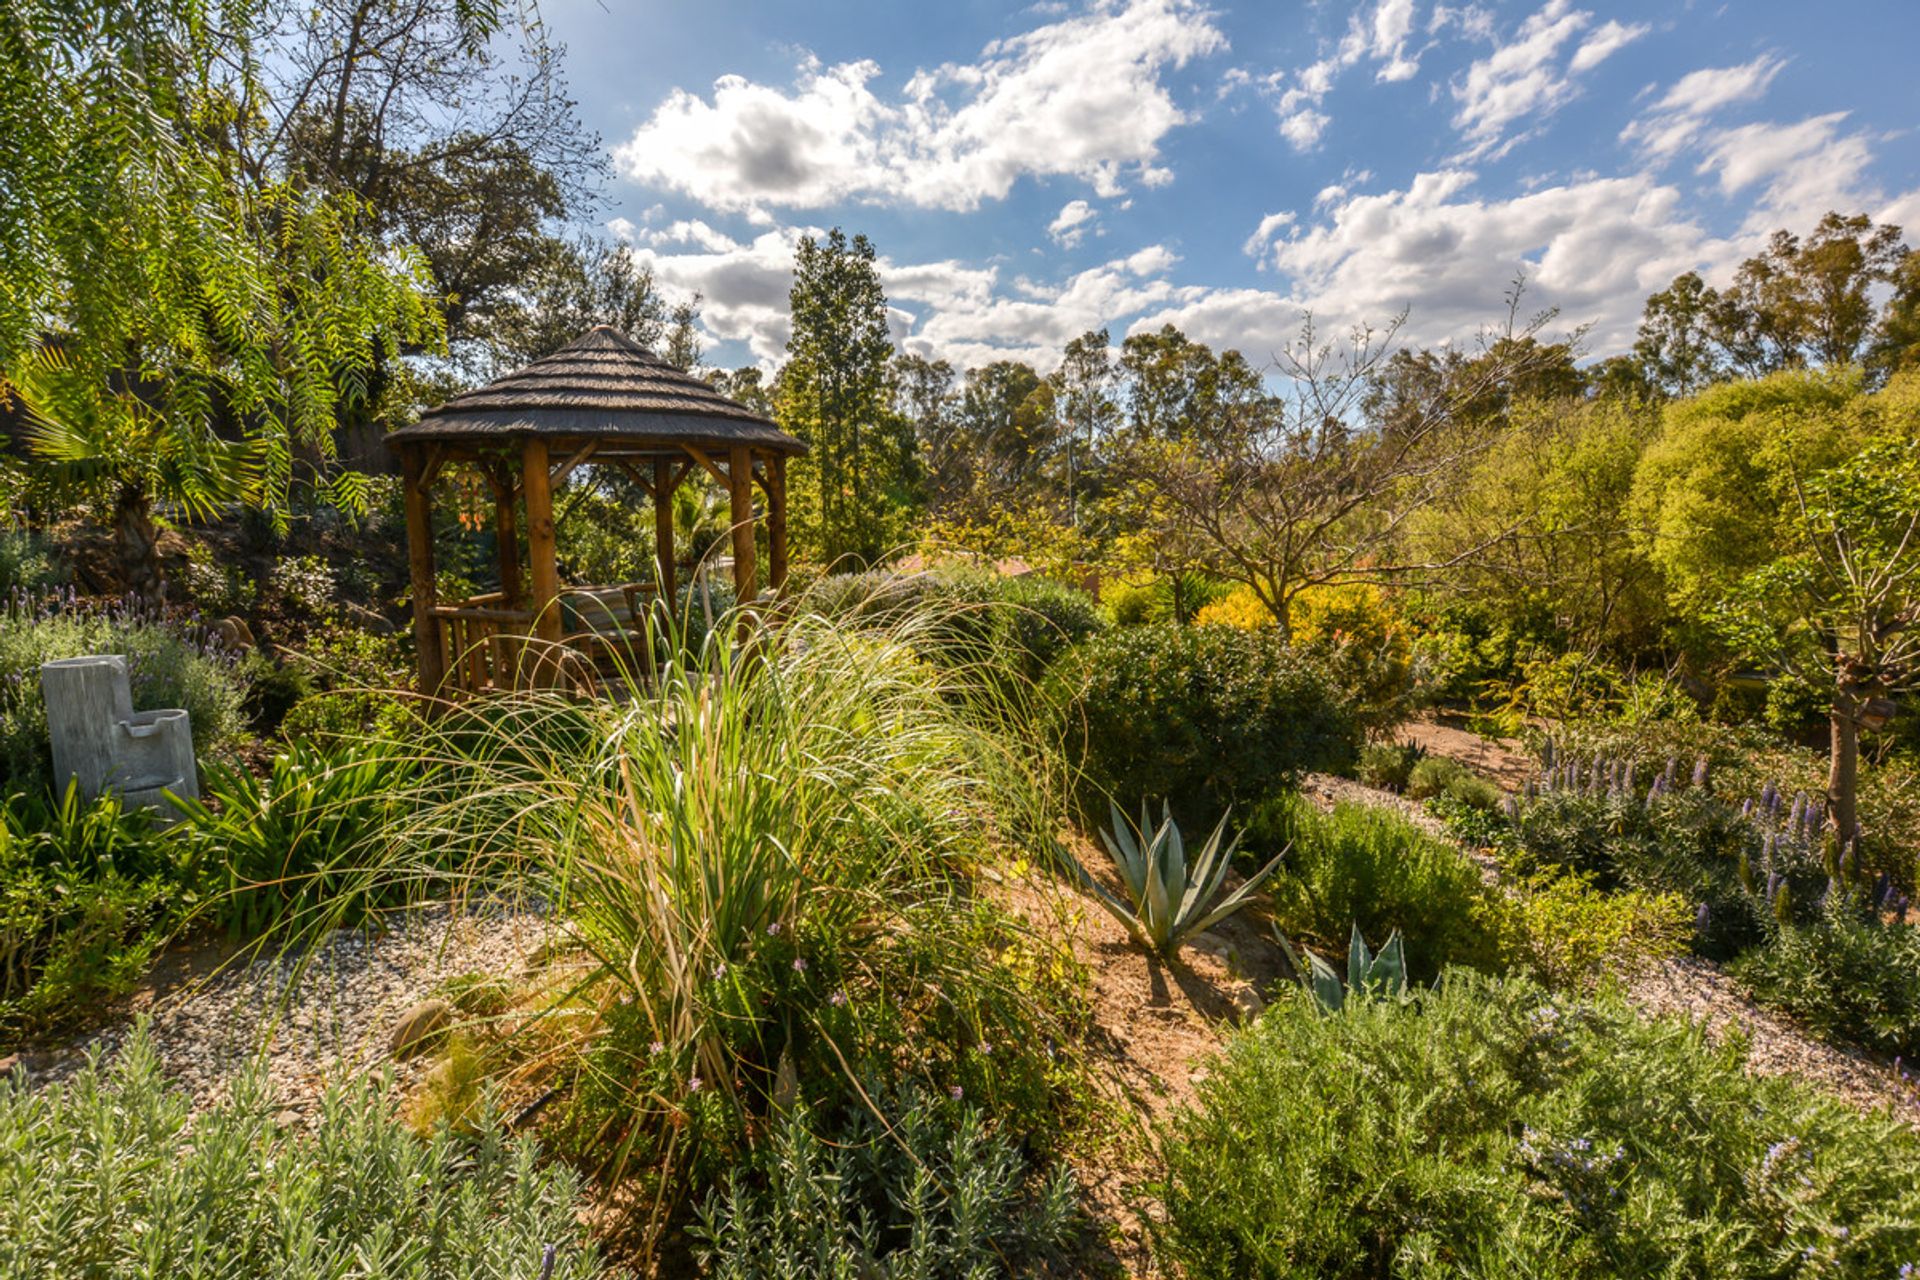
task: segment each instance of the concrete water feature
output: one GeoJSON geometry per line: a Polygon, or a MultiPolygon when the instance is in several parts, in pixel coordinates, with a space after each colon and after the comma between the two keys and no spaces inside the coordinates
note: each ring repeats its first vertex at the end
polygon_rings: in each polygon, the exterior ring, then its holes
{"type": "Polygon", "coordinates": [[[200,795],[188,711],[177,709],[134,712],[126,660],[123,655],[92,655],[47,662],[41,667],[41,681],[48,717],[56,787],[63,789],[76,778],[83,797],[90,800],[109,790],[119,795],[129,807],[153,807],[164,822],[180,816],[166,794],[194,800],[200,795]]]}

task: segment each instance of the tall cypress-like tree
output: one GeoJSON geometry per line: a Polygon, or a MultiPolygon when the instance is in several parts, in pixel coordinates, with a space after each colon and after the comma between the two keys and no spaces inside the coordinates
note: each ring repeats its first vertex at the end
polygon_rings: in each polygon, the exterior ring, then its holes
{"type": "Polygon", "coordinates": [[[914,440],[909,425],[893,410],[891,379],[892,346],[887,324],[887,304],[875,263],[875,251],[864,234],[849,238],[837,227],[822,240],[803,238],[796,251],[787,362],[780,379],[778,405],[782,424],[812,446],[810,454],[796,466],[792,486],[794,531],[802,551],[830,564],[844,560],[871,562],[900,540],[911,501],[915,464],[914,440]]]}

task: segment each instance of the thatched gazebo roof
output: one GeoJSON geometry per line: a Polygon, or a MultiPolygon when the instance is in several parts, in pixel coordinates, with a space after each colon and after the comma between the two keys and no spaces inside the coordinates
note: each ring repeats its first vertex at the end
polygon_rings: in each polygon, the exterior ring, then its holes
{"type": "Polygon", "coordinates": [[[416,443],[484,443],[531,436],[601,442],[598,452],[609,454],[679,454],[686,444],[723,454],[737,444],[763,453],[804,454],[806,444],[702,380],[665,361],[614,328],[602,324],[553,353],[423,413],[418,422],[388,434],[393,448],[416,443]]]}
{"type": "Polygon", "coordinates": [[[625,586],[672,600],[676,589],[672,495],[696,466],[711,476],[730,496],[734,582],[743,603],[757,598],[755,487],[764,493],[770,585],[778,591],[787,573],[785,463],[808,447],[772,422],[669,363],[609,326],[597,326],[563,348],[480,388],[460,394],[385,437],[401,458],[407,515],[420,680],[425,692],[503,687],[507,674],[473,642],[478,635],[497,653],[501,637],[518,625],[554,653],[565,649],[554,531],[553,492],[581,464],[617,467],[652,497],[655,509],[655,581],[625,586]],[[495,491],[501,589],[496,595],[443,606],[436,600],[431,511],[431,489],[444,466],[470,463],[495,491]],[[519,550],[523,529],[527,548],[527,590],[522,592],[519,550]]]}

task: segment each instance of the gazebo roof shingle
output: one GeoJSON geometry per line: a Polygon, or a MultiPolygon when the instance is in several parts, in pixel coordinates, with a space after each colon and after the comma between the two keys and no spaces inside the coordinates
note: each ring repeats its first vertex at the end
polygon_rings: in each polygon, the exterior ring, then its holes
{"type": "Polygon", "coordinates": [[[665,361],[614,328],[602,324],[554,353],[423,413],[417,423],[392,431],[386,438],[391,446],[445,442],[485,443],[529,436],[572,438],[675,447],[686,444],[723,449],[737,445],[786,454],[805,453],[807,445],[766,418],[665,361]]]}

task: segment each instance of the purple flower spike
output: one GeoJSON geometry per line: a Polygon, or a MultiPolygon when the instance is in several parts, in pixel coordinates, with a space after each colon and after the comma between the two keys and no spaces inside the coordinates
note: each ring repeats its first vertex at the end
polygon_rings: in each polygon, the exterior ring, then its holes
{"type": "Polygon", "coordinates": [[[1696,930],[1699,935],[1704,936],[1708,933],[1711,921],[1711,911],[1708,903],[1702,902],[1697,909],[1696,918],[1696,930]]]}

